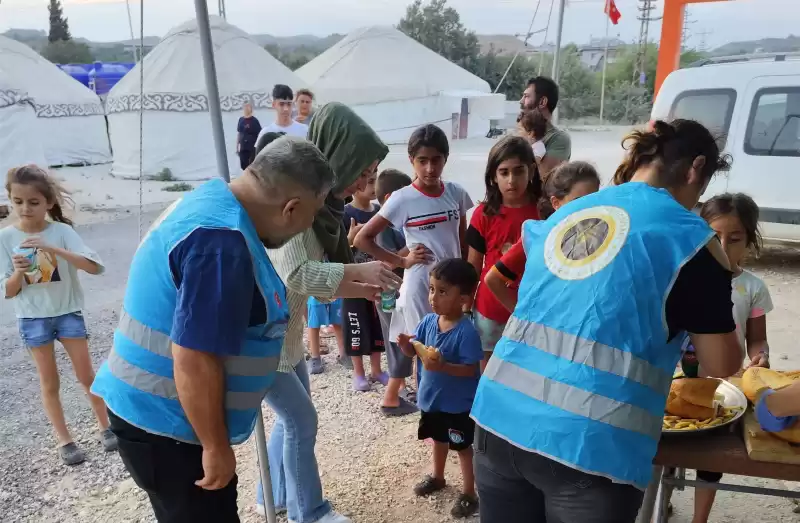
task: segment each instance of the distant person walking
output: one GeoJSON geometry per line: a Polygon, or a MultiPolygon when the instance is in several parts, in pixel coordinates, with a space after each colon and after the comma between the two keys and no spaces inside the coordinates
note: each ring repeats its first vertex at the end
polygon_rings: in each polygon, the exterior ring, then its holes
{"type": "Polygon", "coordinates": [[[305,125],[309,125],[309,123],[313,114],[313,109],[312,107],[314,95],[309,89],[301,89],[296,92],[295,107],[295,115],[294,120],[305,125]]]}
{"type": "Polygon", "coordinates": [[[246,169],[252,162],[255,158],[256,150],[256,143],[262,128],[260,122],[253,114],[253,108],[251,102],[246,102],[243,107],[244,116],[239,118],[237,129],[237,153],[240,159],[240,165],[242,170],[246,169]]]}
{"type": "Polygon", "coordinates": [[[541,159],[537,158],[537,162],[542,179],[546,178],[547,174],[560,164],[570,160],[571,154],[571,140],[568,133],[552,124],[552,114],[556,109],[559,98],[559,87],[552,79],[542,76],[538,76],[528,80],[527,86],[520,101],[522,111],[529,111],[537,108],[548,122],[545,134],[540,139],[546,151],[541,159]]]}
{"type": "Polygon", "coordinates": [[[294,105],[294,95],[292,90],[288,85],[278,84],[274,86],[272,93],[273,100],[272,104],[273,108],[276,112],[276,120],[262,129],[260,135],[270,132],[279,133],[284,133],[289,136],[295,136],[305,138],[308,132],[308,125],[294,121],[292,117],[294,105]]]}
{"type": "Polygon", "coordinates": [[[262,398],[274,381],[289,314],[284,284],[271,264],[265,249],[279,247],[310,226],[336,178],[323,154],[307,140],[283,136],[264,149],[242,175],[228,184],[219,179],[207,182],[181,198],[158,218],[139,246],[132,260],[120,320],[109,357],[98,373],[91,390],[106,401],[113,432],[118,436],[121,457],[132,478],[148,495],[157,520],[162,523],[238,523],[236,459],[232,446],[245,442],[252,435],[262,398]]]}
{"type": "Polygon", "coordinates": [[[102,399],[90,393],[89,389],[95,376],[88,350],[86,327],[82,313],[84,299],[77,270],[95,275],[103,272],[103,266],[97,254],[87,247],[72,227],[72,222],[62,214],[65,192],[45,170],[32,164],[9,170],[5,187],[19,221],[0,230],[0,296],[12,300],[18,322],[20,335],[35,363],[39,376],[42,402],[47,416],[56,432],[59,456],[66,465],[75,465],[85,461],[85,455],[73,440],[66,424],[59,395],[60,381],[55,355],[55,340],[60,342],[70,358],[76,376],[92,406],[100,429],[100,438],[106,451],[117,450],[117,440],[109,428],[109,421],[102,399]]]}

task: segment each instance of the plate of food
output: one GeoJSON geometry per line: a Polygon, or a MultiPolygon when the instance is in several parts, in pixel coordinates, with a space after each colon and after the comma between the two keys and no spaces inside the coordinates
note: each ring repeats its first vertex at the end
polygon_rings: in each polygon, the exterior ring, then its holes
{"type": "Polygon", "coordinates": [[[670,434],[675,433],[680,434],[704,432],[732,424],[744,415],[747,405],[747,398],[736,386],[724,380],[713,378],[677,378],[672,381],[662,424],[662,433],[670,434]]]}

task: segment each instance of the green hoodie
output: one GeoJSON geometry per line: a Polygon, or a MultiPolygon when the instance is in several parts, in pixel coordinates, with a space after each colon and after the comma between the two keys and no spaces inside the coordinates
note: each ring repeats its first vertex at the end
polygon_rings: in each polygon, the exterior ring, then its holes
{"type": "Polygon", "coordinates": [[[328,103],[313,114],[308,133],[308,139],[314,143],[326,157],[337,178],[335,185],[328,195],[322,208],[317,214],[312,227],[330,262],[341,263],[354,263],[353,254],[348,242],[343,222],[344,210],[344,201],[336,196],[355,182],[368,167],[375,161],[381,162],[388,153],[388,148],[366,122],[348,107],[339,103],[328,103]]]}

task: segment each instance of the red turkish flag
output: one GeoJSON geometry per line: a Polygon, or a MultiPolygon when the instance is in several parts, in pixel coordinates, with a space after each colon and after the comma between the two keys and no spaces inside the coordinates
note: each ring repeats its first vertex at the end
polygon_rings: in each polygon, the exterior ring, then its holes
{"type": "Polygon", "coordinates": [[[617,8],[614,0],[606,0],[604,11],[609,17],[612,24],[617,25],[621,17],[621,14],[617,8]]]}

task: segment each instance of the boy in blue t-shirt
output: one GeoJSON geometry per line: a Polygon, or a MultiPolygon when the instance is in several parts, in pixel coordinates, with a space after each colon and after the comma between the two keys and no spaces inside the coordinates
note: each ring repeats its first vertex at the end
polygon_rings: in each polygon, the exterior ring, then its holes
{"type": "Polygon", "coordinates": [[[406,355],[413,356],[415,352],[411,342],[412,337],[425,345],[438,349],[440,358],[422,358],[423,367],[417,397],[421,415],[418,432],[419,440],[430,439],[434,440],[433,457],[433,472],[415,487],[414,491],[419,496],[426,496],[445,488],[444,472],[448,451],[453,450],[458,453],[463,480],[463,490],[450,513],[456,517],[470,517],[478,511],[478,501],[475,491],[472,445],[475,425],[469,414],[472,406],[479,380],[479,364],[483,357],[480,335],[470,320],[463,312],[464,306],[470,303],[478,283],[478,276],[473,266],[463,259],[446,259],[435,266],[430,273],[429,300],[433,313],[424,317],[413,336],[402,334],[398,336],[398,343],[406,355]]]}

